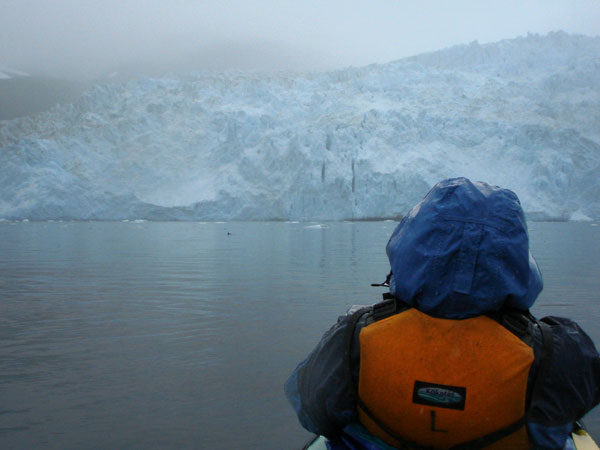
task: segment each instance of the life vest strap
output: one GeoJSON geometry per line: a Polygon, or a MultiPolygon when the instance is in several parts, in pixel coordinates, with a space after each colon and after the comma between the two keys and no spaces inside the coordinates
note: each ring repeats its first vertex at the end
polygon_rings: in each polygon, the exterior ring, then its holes
{"type": "Polygon", "coordinates": [[[512,424],[484,436],[465,443],[456,445],[451,448],[451,450],[463,450],[480,449],[495,443],[517,431],[525,425],[525,417],[523,417],[512,424]]]}
{"type": "Polygon", "coordinates": [[[434,447],[426,446],[413,442],[407,440],[399,436],[395,433],[388,427],[375,417],[375,416],[359,397],[357,395],[357,404],[364,414],[372,421],[381,429],[401,445],[396,447],[401,450],[434,450],[434,447]]]}
{"type": "Polygon", "coordinates": [[[360,309],[352,314],[348,322],[345,338],[343,361],[343,366],[346,370],[346,378],[349,382],[350,387],[350,391],[357,401],[359,401],[358,396],[358,391],[353,374],[351,357],[352,351],[353,338],[356,328],[358,322],[362,316],[371,311],[369,310],[360,309]]]}
{"type": "MultiPolygon", "coordinates": [[[[542,339],[542,356],[540,364],[535,375],[534,385],[532,389],[531,398],[539,398],[541,387],[543,383],[543,380],[549,370],[553,354],[553,332],[551,326],[545,322],[535,320],[540,330],[542,339]]],[[[528,414],[530,414],[532,410],[528,410],[528,414]]]]}
{"type": "MultiPolygon", "coordinates": [[[[464,443],[458,444],[448,450],[476,450],[484,448],[495,443],[517,431],[525,425],[525,416],[515,422],[505,427],[483,436],[464,443]]],[[[426,446],[413,442],[409,441],[404,438],[399,436],[395,433],[378,419],[374,415],[358,396],[357,403],[362,412],[382,430],[400,444],[399,450],[434,450],[434,447],[426,446]]]]}
{"type": "Polygon", "coordinates": [[[406,304],[387,293],[383,295],[383,301],[378,303],[374,304],[370,313],[370,317],[373,322],[375,322],[391,316],[405,310],[410,309],[410,305],[406,304]]]}

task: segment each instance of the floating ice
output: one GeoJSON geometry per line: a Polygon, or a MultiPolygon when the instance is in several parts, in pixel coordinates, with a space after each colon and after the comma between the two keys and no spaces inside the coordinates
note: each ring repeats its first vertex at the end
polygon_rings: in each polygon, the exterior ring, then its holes
{"type": "Polygon", "coordinates": [[[570,220],[573,221],[591,222],[594,220],[580,211],[576,211],[571,215],[570,220]]]}

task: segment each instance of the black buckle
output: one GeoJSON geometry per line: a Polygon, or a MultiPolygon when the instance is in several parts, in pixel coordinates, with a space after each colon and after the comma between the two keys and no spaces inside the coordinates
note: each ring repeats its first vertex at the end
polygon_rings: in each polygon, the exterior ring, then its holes
{"type": "Polygon", "coordinates": [[[373,305],[371,315],[375,321],[391,316],[397,312],[397,303],[396,299],[392,297],[392,298],[383,301],[373,305]]]}

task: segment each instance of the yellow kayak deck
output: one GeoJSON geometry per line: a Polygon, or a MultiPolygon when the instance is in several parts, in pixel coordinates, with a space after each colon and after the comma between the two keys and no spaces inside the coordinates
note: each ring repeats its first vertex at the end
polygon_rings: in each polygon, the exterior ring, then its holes
{"type": "MultiPolygon", "coordinates": [[[[570,434],[577,450],[600,450],[600,448],[586,430],[582,429],[578,429],[570,434]]],[[[318,436],[304,446],[303,450],[327,450],[326,439],[322,436],[318,436]]]]}

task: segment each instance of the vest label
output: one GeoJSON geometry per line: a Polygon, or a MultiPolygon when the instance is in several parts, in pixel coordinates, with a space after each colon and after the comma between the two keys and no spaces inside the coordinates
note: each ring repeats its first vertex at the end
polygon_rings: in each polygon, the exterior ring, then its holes
{"type": "Polygon", "coordinates": [[[460,387],[430,383],[419,381],[415,381],[413,392],[413,403],[450,409],[464,410],[466,399],[466,387],[460,387]]]}

